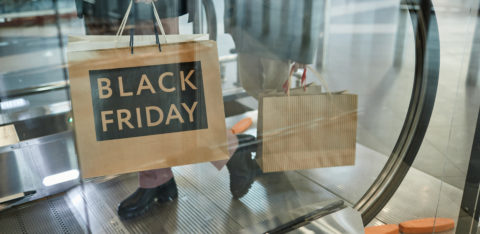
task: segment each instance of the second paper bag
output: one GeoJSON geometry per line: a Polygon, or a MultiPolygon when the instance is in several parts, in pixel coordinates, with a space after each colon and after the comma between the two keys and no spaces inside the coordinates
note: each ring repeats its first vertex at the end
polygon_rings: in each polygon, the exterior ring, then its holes
{"type": "Polygon", "coordinates": [[[258,135],[260,140],[259,149],[259,157],[257,161],[264,172],[270,172],[350,165],[355,163],[355,155],[357,120],[357,95],[345,93],[320,93],[318,88],[309,87],[306,92],[299,89],[293,90],[289,96],[282,94],[265,94],[260,98],[259,107],[258,135]]]}

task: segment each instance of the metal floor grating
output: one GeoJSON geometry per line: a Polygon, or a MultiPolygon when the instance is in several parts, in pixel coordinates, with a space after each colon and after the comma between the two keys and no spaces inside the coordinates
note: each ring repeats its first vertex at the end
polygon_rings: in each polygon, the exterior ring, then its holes
{"type": "MultiPolygon", "coordinates": [[[[313,204],[341,198],[352,205],[364,192],[371,181],[375,179],[385,160],[384,156],[361,145],[357,145],[357,162],[355,166],[306,170],[264,174],[258,178],[247,195],[239,200],[232,199],[229,189],[229,177],[227,168],[218,171],[209,163],[205,163],[175,167],[174,172],[179,191],[179,199],[163,204],[157,204],[141,218],[125,221],[119,219],[116,212],[117,205],[137,188],[138,184],[136,173],[124,175],[109,179],[85,182],[83,188],[78,186],[59,196],[26,204],[0,213],[0,233],[85,233],[88,227],[94,233],[234,233],[257,224],[286,212],[313,204]],[[88,225],[87,224],[86,211],[88,211],[88,225]]],[[[440,181],[413,168],[414,176],[407,176],[406,183],[410,184],[407,189],[401,188],[396,196],[402,199],[393,199],[377,217],[376,223],[397,223],[408,219],[433,215],[429,211],[436,208],[436,202],[428,201],[434,193],[441,191],[440,199],[452,201],[450,205],[440,207],[439,216],[455,218],[458,213],[459,202],[457,198],[461,198],[461,191],[444,184],[441,190],[438,188],[440,181]],[[415,195],[409,191],[419,191],[423,184],[438,184],[430,190],[415,195]],[[401,210],[405,212],[387,212],[390,210],[401,210]]]]}
{"type": "Polygon", "coordinates": [[[44,200],[28,203],[14,209],[8,210],[0,214],[0,233],[10,234],[15,233],[47,233],[51,234],[62,233],[84,233],[85,231],[77,221],[77,220],[67,204],[63,196],[59,196],[44,200]]]}
{"type": "Polygon", "coordinates": [[[276,173],[263,176],[253,185],[251,191],[243,198],[239,200],[232,199],[229,189],[229,180],[227,168],[218,171],[208,163],[178,167],[174,169],[175,178],[179,189],[179,199],[163,204],[157,204],[141,218],[127,221],[120,220],[116,214],[116,207],[119,202],[135,190],[137,186],[137,176],[133,174],[121,176],[111,180],[99,183],[86,183],[84,192],[86,199],[86,203],[81,202],[82,189],[78,187],[68,192],[66,198],[71,204],[78,216],[85,220],[84,210],[86,205],[88,211],[90,228],[93,233],[228,233],[234,233],[277,215],[281,212],[293,209],[310,204],[335,199],[335,196],[296,172],[276,173]]]}

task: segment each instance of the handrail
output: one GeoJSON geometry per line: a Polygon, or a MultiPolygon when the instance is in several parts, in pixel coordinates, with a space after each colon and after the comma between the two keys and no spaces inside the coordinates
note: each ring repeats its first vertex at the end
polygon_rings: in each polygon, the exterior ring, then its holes
{"type": "Polygon", "coordinates": [[[62,89],[68,88],[69,86],[69,82],[64,80],[60,81],[33,86],[25,88],[12,90],[8,90],[4,93],[0,93],[0,99],[5,98],[11,98],[29,95],[52,91],[62,89]]]}
{"type": "Polygon", "coordinates": [[[426,1],[418,0],[407,0],[407,4],[415,32],[416,58],[414,82],[410,103],[405,121],[399,137],[393,150],[388,160],[379,175],[371,186],[359,201],[355,204],[354,208],[361,212],[363,221],[366,226],[383,208],[393,195],[400,185],[412,164],[416,156],[424,138],[432,113],[436,95],[438,83],[440,59],[439,35],[437,21],[431,0],[426,1]]]}
{"type": "Polygon", "coordinates": [[[265,232],[265,234],[274,234],[287,233],[292,231],[296,229],[307,225],[316,220],[346,208],[347,206],[345,205],[343,200],[339,200],[327,205],[324,207],[317,209],[306,214],[296,218],[286,223],[280,225],[272,229],[265,232]]]}

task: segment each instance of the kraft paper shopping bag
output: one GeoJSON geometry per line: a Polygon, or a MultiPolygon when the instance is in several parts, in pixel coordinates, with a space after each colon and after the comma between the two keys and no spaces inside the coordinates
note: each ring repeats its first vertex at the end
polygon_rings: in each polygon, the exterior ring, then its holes
{"type": "Polygon", "coordinates": [[[344,92],[321,92],[317,86],[311,86],[305,90],[301,89],[289,90],[289,95],[279,92],[265,92],[259,99],[259,117],[257,133],[260,142],[259,147],[257,161],[264,172],[269,172],[306,169],[349,165],[353,165],[355,161],[355,155],[357,120],[357,95],[344,92]]]}
{"type": "MultiPolygon", "coordinates": [[[[204,40],[205,35],[162,35],[159,39],[161,51],[156,43],[157,36],[135,36],[135,47],[132,55],[128,36],[93,36],[73,37],[69,39],[67,56],[76,144],[82,175],[85,178],[176,166],[194,163],[227,159],[226,130],[216,41],[204,40]]],[[[157,24],[161,24],[157,16],[157,24]]]]}

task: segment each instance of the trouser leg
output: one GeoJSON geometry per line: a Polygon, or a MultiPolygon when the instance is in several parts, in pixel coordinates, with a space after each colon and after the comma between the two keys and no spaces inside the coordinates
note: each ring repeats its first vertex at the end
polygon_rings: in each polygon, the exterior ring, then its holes
{"type": "Polygon", "coordinates": [[[139,187],[144,188],[154,188],[163,184],[173,178],[173,173],[171,169],[172,168],[163,168],[161,169],[157,169],[139,172],[139,187]]]}
{"type": "MultiPolygon", "coordinates": [[[[157,169],[139,172],[139,184],[141,188],[153,188],[161,185],[173,178],[173,173],[171,168],[165,168],[161,169],[157,169]]],[[[227,130],[227,137],[229,156],[230,157],[233,155],[238,146],[238,139],[234,134],[227,130]]],[[[229,159],[225,160],[222,160],[211,162],[219,171],[225,166],[229,159]]]]}
{"type": "Polygon", "coordinates": [[[284,61],[266,58],[261,58],[257,56],[244,53],[238,53],[237,63],[238,73],[242,86],[249,95],[257,99],[260,93],[266,90],[281,90],[284,83],[288,78],[290,64],[286,61],[284,61]]]}
{"type": "MultiPolygon", "coordinates": [[[[238,147],[238,140],[237,138],[231,131],[227,130],[227,139],[229,155],[229,158],[233,157],[232,156],[235,152],[238,147]]],[[[218,169],[216,170],[220,170],[227,164],[228,160],[229,159],[225,159],[225,160],[213,161],[210,163],[218,169]]]]}
{"type": "MultiPolygon", "coordinates": [[[[239,73],[242,84],[246,86],[246,90],[253,96],[258,97],[258,95],[263,89],[263,77],[262,64],[268,64],[269,60],[262,63],[259,59],[249,55],[239,54],[239,73]]],[[[149,188],[156,187],[164,183],[173,178],[173,174],[171,168],[164,168],[166,169],[161,169],[139,172],[139,183],[141,188],[149,188]]],[[[229,155],[231,158],[238,146],[238,139],[234,134],[227,130],[227,138],[229,155]]],[[[229,160],[221,160],[217,161],[211,162],[218,170],[221,170],[229,160]]],[[[281,82],[274,82],[273,78],[268,80],[268,87],[278,86],[277,83],[283,83],[281,82]]],[[[267,75],[271,76],[275,75],[274,69],[269,67],[267,75]]],[[[286,66],[287,74],[288,76],[288,66],[286,66]]]]}
{"type": "MultiPolygon", "coordinates": [[[[139,186],[142,188],[153,188],[161,185],[173,178],[173,173],[171,168],[164,168],[160,169],[157,169],[139,172],[139,186]]],[[[166,34],[179,34],[179,22],[177,17],[175,18],[171,18],[161,19],[162,25],[166,34]]],[[[145,24],[140,24],[144,27],[140,27],[137,33],[140,34],[153,34],[153,21],[151,22],[145,22],[145,24]]]]}
{"type": "Polygon", "coordinates": [[[238,75],[242,86],[246,91],[249,95],[257,99],[259,94],[263,88],[263,73],[260,60],[258,56],[254,56],[246,53],[239,53],[237,59],[237,63],[238,75]]]}
{"type": "Polygon", "coordinates": [[[265,58],[260,58],[263,74],[263,82],[262,86],[263,90],[282,90],[283,85],[288,78],[289,75],[290,65],[288,62],[284,61],[276,60],[265,58]]]}

